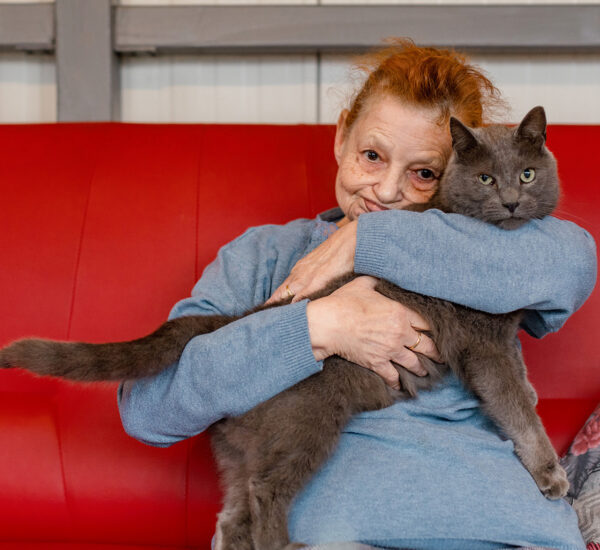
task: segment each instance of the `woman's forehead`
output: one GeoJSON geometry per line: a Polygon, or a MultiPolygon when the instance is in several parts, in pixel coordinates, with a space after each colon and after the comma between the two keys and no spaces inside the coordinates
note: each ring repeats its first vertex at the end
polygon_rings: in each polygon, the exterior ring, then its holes
{"type": "Polygon", "coordinates": [[[360,141],[369,141],[376,145],[392,149],[397,146],[445,152],[451,148],[451,139],[448,126],[438,124],[440,110],[411,105],[392,97],[383,97],[375,101],[371,102],[355,122],[351,130],[354,138],[360,141]]]}
{"type": "Polygon", "coordinates": [[[395,127],[399,129],[408,128],[419,128],[437,135],[449,134],[449,125],[438,123],[442,108],[432,108],[410,104],[390,96],[380,96],[371,100],[365,107],[353,126],[359,127],[364,130],[374,126],[383,126],[390,129],[395,127]]]}

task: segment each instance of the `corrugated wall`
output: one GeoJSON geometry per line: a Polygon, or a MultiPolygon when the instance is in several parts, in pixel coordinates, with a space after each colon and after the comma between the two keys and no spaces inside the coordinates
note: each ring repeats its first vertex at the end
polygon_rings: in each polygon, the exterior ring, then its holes
{"type": "MultiPolygon", "coordinates": [[[[122,120],[152,122],[265,122],[269,123],[334,122],[341,107],[345,106],[358,79],[349,72],[351,57],[338,55],[167,56],[125,57],[121,63],[122,120]]],[[[550,121],[556,123],[600,123],[600,53],[575,54],[502,54],[479,55],[472,57],[502,90],[513,109],[508,118],[516,121],[533,105],[542,104],[546,107],[550,121]]],[[[56,120],[56,75],[53,56],[8,53],[0,53],[0,122],[44,122],[56,120]]],[[[505,0],[492,2],[485,0],[460,0],[452,3],[598,4],[588,0],[566,2],[505,0]]],[[[199,4],[198,0],[121,0],[121,4],[199,4]]],[[[210,4],[241,3],[276,3],[272,1],[250,0],[211,0],[210,4]]],[[[290,0],[281,3],[352,3],[348,0],[300,1],[290,0]]],[[[393,2],[361,0],[355,3],[399,3],[393,2]]],[[[439,0],[402,3],[448,3],[439,0]]]]}
{"type": "Polygon", "coordinates": [[[11,122],[49,122],[56,121],[57,112],[56,103],[56,74],[53,56],[47,55],[30,55],[23,53],[0,53],[0,123],[11,122]]]}

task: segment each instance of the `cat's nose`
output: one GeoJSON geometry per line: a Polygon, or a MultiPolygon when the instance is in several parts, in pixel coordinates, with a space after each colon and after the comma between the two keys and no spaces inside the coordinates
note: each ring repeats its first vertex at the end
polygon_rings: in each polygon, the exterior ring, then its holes
{"type": "Polygon", "coordinates": [[[513,202],[511,203],[503,203],[503,206],[507,208],[510,212],[510,213],[514,213],[514,212],[519,205],[519,203],[517,202],[513,202]]]}

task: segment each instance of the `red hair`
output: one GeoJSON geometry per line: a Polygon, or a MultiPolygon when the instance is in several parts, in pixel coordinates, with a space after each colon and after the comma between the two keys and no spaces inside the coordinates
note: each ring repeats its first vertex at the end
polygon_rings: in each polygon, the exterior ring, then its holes
{"type": "Polygon", "coordinates": [[[358,58],[356,67],[367,73],[367,79],[355,97],[345,121],[346,130],[350,129],[371,98],[381,94],[392,96],[415,106],[440,110],[439,124],[446,124],[451,116],[455,116],[468,125],[474,127],[483,125],[484,121],[483,112],[489,108],[500,107],[503,103],[499,91],[480,69],[468,63],[465,56],[454,51],[416,46],[411,40],[398,38],[388,40],[392,45],[358,58]]]}

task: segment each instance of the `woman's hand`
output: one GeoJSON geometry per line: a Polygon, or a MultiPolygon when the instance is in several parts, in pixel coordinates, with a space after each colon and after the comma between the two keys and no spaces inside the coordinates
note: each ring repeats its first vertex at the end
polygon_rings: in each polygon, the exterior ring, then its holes
{"type": "Polygon", "coordinates": [[[353,271],[356,242],[356,232],[357,222],[353,221],[346,224],[335,232],[320,245],[303,258],[297,262],[286,279],[272,294],[267,303],[278,301],[293,295],[293,303],[323,288],[334,278],[353,271]]]}
{"type": "Polygon", "coordinates": [[[392,361],[419,375],[427,374],[416,355],[409,347],[429,357],[435,361],[440,361],[439,354],[432,340],[426,335],[419,332],[429,330],[429,325],[420,315],[399,303],[385,297],[374,289],[377,279],[366,275],[353,280],[337,290],[330,295],[310,302],[307,307],[307,313],[310,337],[316,359],[321,360],[331,355],[336,354],[373,371],[380,375],[389,386],[399,390],[398,374],[392,363],[392,361]]]}

